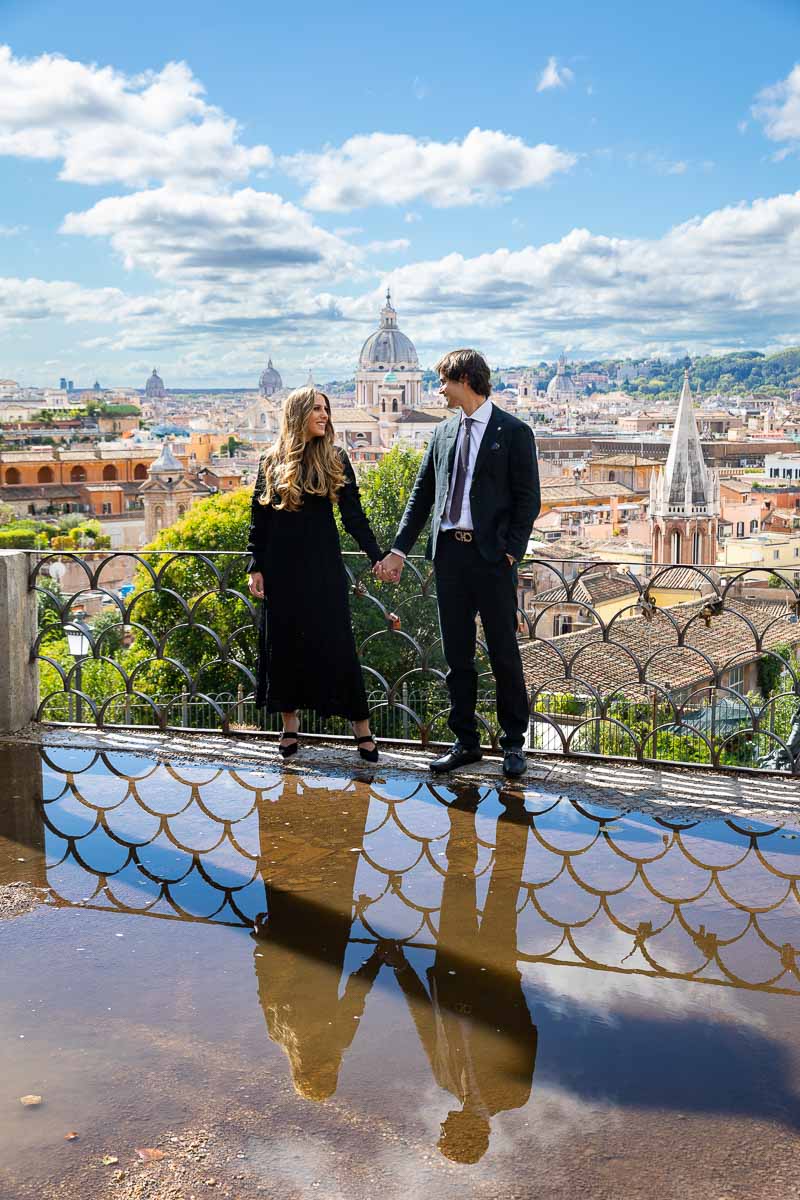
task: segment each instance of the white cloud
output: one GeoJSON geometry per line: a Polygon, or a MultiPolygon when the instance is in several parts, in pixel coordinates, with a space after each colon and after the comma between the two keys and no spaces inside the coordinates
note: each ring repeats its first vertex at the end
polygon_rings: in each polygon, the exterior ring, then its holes
{"type": "Polygon", "coordinates": [[[574,73],[568,66],[559,66],[556,56],[551,56],[548,61],[539,78],[536,89],[539,93],[556,88],[565,88],[574,78],[574,73]]]}
{"type": "Polygon", "coordinates": [[[411,243],[409,239],[403,238],[388,240],[379,240],[368,242],[364,248],[368,253],[379,253],[386,252],[393,253],[402,251],[408,249],[411,243]]]}
{"type": "Polygon", "coordinates": [[[545,142],[531,147],[520,138],[498,131],[474,129],[461,141],[434,142],[403,135],[377,133],[353,136],[338,148],[328,148],[319,154],[303,153],[281,159],[281,166],[289,175],[311,186],[303,201],[309,208],[328,211],[346,211],[375,204],[405,204],[419,198],[438,208],[494,202],[509,191],[545,184],[554,174],[571,168],[577,157],[545,142]]]}
{"type": "Polygon", "coordinates": [[[119,322],[134,320],[155,306],[150,299],[131,298],[117,288],[85,288],[71,281],[48,281],[37,278],[0,278],[0,329],[14,327],[15,335],[20,326],[32,321],[61,320],[68,324],[83,322],[119,322]]]}
{"type": "MultiPolygon", "coordinates": [[[[558,348],[566,339],[590,353],[622,353],[648,347],[668,352],[676,344],[708,349],[765,344],[800,330],[796,299],[800,284],[800,192],[722,209],[678,225],[658,239],[612,238],[576,228],[558,242],[512,250],[505,248],[470,258],[458,254],[396,268],[387,279],[402,310],[403,325],[415,340],[436,350],[479,333],[482,345],[494,360],[525,361],[534,345],[537,353],[558,348]]],[[[364,316],[377,305],[377,290],[363,306],[364,316]]]]}
{"type": "Polygon", "coordinates": [[[13,225],[15,226],[0,225],[0,237],[16,237],[27,231],[28,226],[24,225],[13,225]]]}
{"type": "Polygon", "coordinates": [[[765,134],[772,141],[786,144],[783,151],[777,155],[783,157],[800,144],[800,63],[798,63],[784,80],[763,89],[757,96],[751,110],[754,118],[763,124],[765,134]]]}
{"type": "Polygon", "coordinates": [[[421,215],[417,213],[412,211],[407,211],[404,216],[404,222],[408,224],[417,223],[421,221],[422,219],[421,215]]]}
{"type": "Polygon", "coordinates": [[[340,238],[315,226],[307,213],[278,196],[248,188],[227,194],[192,192],[168,187],[103,199],[86,212],[67,214],[61,232],[108,238],[128,269],[141,268],[166,281],[239,288],[243,281],[331,278],[337,270],[354,270],[360,253],[340,238]]]}
{"type": "Polygon", "coordinates": [[[204,187],[245,178],[254,169],[270,166],[273,157],[267,146],[244,147],[240,142],[238,123],[204,100],[202,86],[185,63],[169,63],[160,71],[128,76],[109,67],[91,66],[50,53],[31,59],[15,57],[8,46],[0,46],[0,154],[61,161],[61,179],[91,184],[116,182],[132,188],[171,180],[204,187]]]}

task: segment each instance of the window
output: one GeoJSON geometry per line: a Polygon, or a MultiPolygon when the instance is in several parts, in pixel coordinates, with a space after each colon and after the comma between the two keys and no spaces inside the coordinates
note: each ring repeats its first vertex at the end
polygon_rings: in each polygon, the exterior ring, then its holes
{"type": "Polygon", "coordinates": [[[780,472],[778,468],[770,468],[769,474],[771,478],[777,478],[780,476],[780,472]]]}
{"type": "Polygon", "coordinates": [[[745,522],[741,521],[736,523],[736,537],[740,538],[744,537],[745,528],[743,523],[745,522]]]}
{"type": "Polygon", "coordinates": [[[554,636],[559,636],[563,634],[567,634],[572,631],[573,623],[571,615],[557,615],[554,619],[554,636]]]}
{"type": "Polygon", "coordinates": [[[794,557],[796,558],[800,557],[800,547],[795,547],[794,550],[794,557]]]}
{"type": "Polygon", "coordinates": [[[780,551],[776,550],[774,551],[773,552],[773,561],[778,561],[780,557],[780,551]]]}
{"type": "Polygon", "coordinates": [[[757,519],[753,519],[750,523],[750,533],[758,532],[759,523],[757,519]]]}
{"type": "Polygon", "coordinates": [[[106,464],[103,469],[102,477],[104,481],[114,481],[118,479],[118,474],[116,466],[112,464],[106,464]]]}
{"type": "Polygon", "coordinates": [[[14,467],[11,467],[6,470],[5,481],[7,485],[18,485],[21,481],[20,473],[18,469],[14,467]]]}
{"type": "Polygon", "coordinates": [[[70,480],[73,482],[85,482],[87,477],[85,468],[81,465],[76,465],[71,469],[70,476],[70,480]]]}
{"type": "Polygon", "coordinates": [[[110,515],[112,511],[112,506],[110,502],[102,502],[102,515],[110,515]]]}
{"type": "Polygon", "coordinates": [[[38,483],[52,483],[54,478],[52,469],[48,466],[44,466],[39,469],[37,476],[38,483]]]}
{"type": "Polygon", "coordinates": [[[744,664],[737,664],[728,671],[727,676],[727,686],[741,693],[744,691],[744,664]]]}
{"type": "Polygon", "coordinates": [[[139,463],[134,469],[133,476],[134,480],[143,480],[147,478],[147,467],[143,464],[139,463]]]}
{"type": "Polygon", "coordinates": [[[792,479],[792,468],[783,468],[783,477],[787,479],[792,479]]]}

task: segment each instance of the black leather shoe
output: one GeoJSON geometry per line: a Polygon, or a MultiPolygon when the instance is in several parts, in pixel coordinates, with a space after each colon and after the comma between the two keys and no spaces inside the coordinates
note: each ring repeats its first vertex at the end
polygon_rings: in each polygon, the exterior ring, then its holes
{"type": "Polygon", "coordinates": [[[523,750],[518,748],[504,750],[503,761],[503,774],[508,777],[513,778],[517,778],[525,774],[527,767],[527,762],[525,754],[523,750]]]}
{"type": "Polygon", "coordinates": [[[431,770],[438,773],[448,772],[462,766],[482,760],[482,752],[480,748],[468,749],[463,746],[457,740],[448,752],[432,760],[429,765],[431,770]]]}

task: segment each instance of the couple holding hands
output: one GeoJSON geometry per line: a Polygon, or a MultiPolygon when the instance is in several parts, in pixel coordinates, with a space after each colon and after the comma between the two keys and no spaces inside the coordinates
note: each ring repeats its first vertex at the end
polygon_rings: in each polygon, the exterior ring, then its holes
{"type": "Polygon", "coordinates": [[[253,497],[249,546],[251,595],[263,601],[256,704],[284,716],[279,751],[285,759],[296,753],[299,742],[298,710],[308,708],[324,716],[344,716],[352,722],[359,755],[368,762],[378,762],[378,746],[370,731],[368,705],[350,619],[348,585],[332,506],[338,503],[343,525],[372,563],[375,576],[386,582],[398,582],[408,555],[432,512],[433,516],[426,556],[433,561],[450,708],[449,725],[456,739],[450,750],[429,764],[434,772],[446,772],[482,758],[477,721],[476,616],[480,616],[496,686],[504,774],[519,778],[527,768],[523,747],[530,713],[517,639],[517,564],[524,554],[541,503],[534,436],[526,424],[491,403],[490,367],[477,351],[463,348],[446,354],[436,365],[442,396],[459,417],[439,423],[425,452],[414,486],[390,552],[383,556],[362,508],[354,472],[346,453],[335,446],[329,399],[311,387],[292,392],[284,403],[279,439],[261,459],[253,497]]]}

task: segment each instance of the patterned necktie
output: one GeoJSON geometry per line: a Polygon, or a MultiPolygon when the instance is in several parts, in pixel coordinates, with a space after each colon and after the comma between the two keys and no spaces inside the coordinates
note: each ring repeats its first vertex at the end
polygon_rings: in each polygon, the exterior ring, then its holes
{"type": "Polygon", "coordinates": [[[469,459],[471,430],[474,420],[466,417],[463,422],[464,430],[460,451],[457,462],[454,486],[448,513],[449,520],[454,526],[458,526],[461,516],[469,459]]]}

